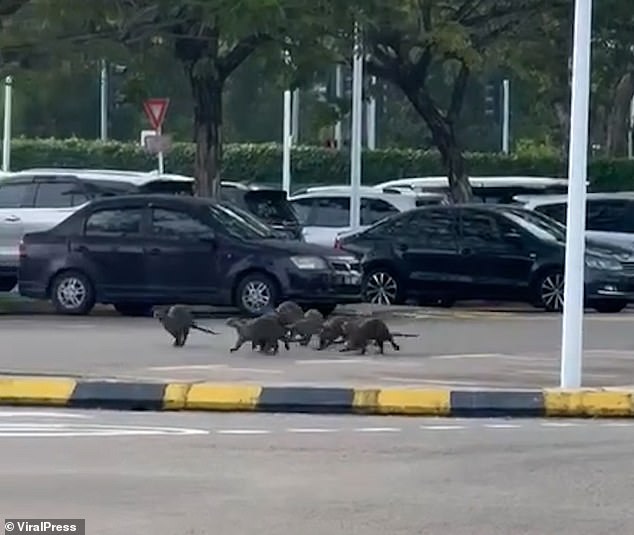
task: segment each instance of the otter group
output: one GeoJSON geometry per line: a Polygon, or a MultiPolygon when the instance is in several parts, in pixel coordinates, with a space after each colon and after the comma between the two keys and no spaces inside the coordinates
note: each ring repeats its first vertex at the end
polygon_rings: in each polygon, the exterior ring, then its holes
{"type": "MultiPolygon", "coordinates": [[[[307,347],[315,336],[318,340],[317,349],[323,350],[335,344],[344,344],[339,352],[359,351],[362,355],[366,353],[368,344],[374,343],[380,354],[384,354],[384,344],[388,342],[395,351],[400,351],[400,346],[395,342],[394,337],[415,337],[419,335],[391,332],[384,321],[378,318],[364,319],[353,319],[337,316],[327,319],[316,309],[310,309],[305,312],[299,305],[292,301],[285,301],[275,308],[255,319],[230,318],[226,323],[237,331],[237,339],[230,352],[238,351],[245,343],[250,343],[252,349],[267,354],[278,354],[280,341],[286,350],[290,350],[290,343],[295,342],[307,347]]],[[[174,338],[174,346],[183,347],[190,330],[194,329],[213,334],[218,334],[195,323],[190,309],[181,305],[175,305],[171,307],[162,307],[155,311],[155,315],[164,327],[174,338]]]]}

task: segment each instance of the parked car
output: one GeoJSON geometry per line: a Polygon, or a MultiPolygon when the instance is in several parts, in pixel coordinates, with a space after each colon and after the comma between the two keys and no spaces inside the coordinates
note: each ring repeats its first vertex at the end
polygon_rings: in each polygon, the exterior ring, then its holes
{"type": "MultiPolygon", "coordinates": [[[[485,176],[483,177],[470,177],[469,180],[476,202],[504,204],[512,202],[514,196],[522,194],[554,194],[567,193],[568,179],[559,178],[520,176],[485,176]]],[[[449,194],[449,184],[447,176],[435,176],[433,177],[405,178],[384,182],[374,187],[378,189],[390,188],[422,192],[433,192],[449,194]]]]}
{"type": "Polygon", "coordinates": [[[54,226],[89,201],[96,198],[135,193],[152,193],[191,194],[193,190],[193,179],[185,177],[178,177],[139,172],[107,170],[67,169],[32,169],[23,171],[5,174],[0,181],[0,291],[9,291],[16,285],[19,260],[18,246],[24,233],[45,230],[54,226]]]}
{"type": "Polygon", "coordinates": [[[230,181],[221,181],[221,197],[242,209],[248,211],[263,221],[277,232],[293,239],[303,240],[302,227],[292,208],[285,191],[265,185],[247,184],[230,181]]]}
{"type": "MultiPolygon", "coordinates": [[[[290,202],[303,228],[304,237],[307,242],[334,247],[338,235],[350,230],[350,200],[351,190],[350,186],[331,186],[323,187],[309,188],[290,197],[290,202]]],[[[365,186],[360,189],[361,200],[360,211],[360,220],[361,228],[365,228],[386,217],[429,204],[439,204],[447,198],[443,195],[436,193],[421,194],[392,192],[386,193],[369,186],[365,186]]]]}
{"type": "MultiPolygon", "coordinates": [[[[634,192],[619,192],[615,193],[588,193],[586,204],[586,235],[589,239],[612,243],[634,250],[634,192]]],[[[567,195],[530,196],[521,195],[515,197],[514,201],[527,209],[532,210],[548,216],[565,225],[567,216],[567,195]]]]}
{"type": "Polygon", "coordinates": [[[349,253],[291,240],[278,240],[259,226],[253,225],[222,204],[207,199],[185,196],[136,194],[95,200],[81,208],[53,228],[45,231],[26,234],[20,244],[19,291],[21,295],[39,299],[50,299],[61,314],[88,314],[96,303],[111,304],[122,314],[145,315],[153,305],[176,303],[224,306],[234,305],[254,316],[286,299],[317,308],[327,315],[337,304],[360,301],[361,277],[358,259],[349,253]]]}
{"type": "MultiPolygon", "coordinates": [[[[456,300],[483,299],[525,301],[550,311],[562,311],[564,295],[565,228],[550,218],[520,207],[478,204],[422,208],[384,220],[364,231],[342,238],[340,246],[342,250],[362,256],[364,299],[376,303],[401,303],[408,297],[450,306],[456,300]]],[[[585,296],[587,304],[601,312],[619,312],[634,298],[634,257],[625,249],[610,245],[600,246],[595,244],[587,247],[585,262],[585,296]]]]}

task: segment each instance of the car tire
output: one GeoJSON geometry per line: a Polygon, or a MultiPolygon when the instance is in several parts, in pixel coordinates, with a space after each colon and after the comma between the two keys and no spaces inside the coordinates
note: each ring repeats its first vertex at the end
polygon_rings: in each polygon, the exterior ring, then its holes
{"type": "Polygon", "coordinates": [[[592,307],[599,313],[618,313],[627,307],[628,302],[620,300],[603,300],[592,303],[592,307]]]}
{"type": "Polygon", "coordinates": [[[120,314],[124,316],[135,317],[148,317],[152,315],[152,306],[150,305],[134,303],[117,303],[113,305],[116,311],[120,314]]]}
{"type": "Polygon", "coordinates": [[[66,315],[88,315],[95,305],[95,293],[93,285],[89,278],[83,272],[72,270],[59,273],[53,280],[51,286],[51,300],[57,312],[66,315]]]}
{"type": "Polygon", "coordinates": [[[549,312],[563,312],[564,302],[564,275],[562,270],[558,269],[551,269],[539,275],[534,286],[535,300],[539,306],[549,312]]]}
{"type": "Polygon", "coordinates": [[[4,292],[8,292],[10,291],[16,286],[17,282],[17,277],[0,277],[0,291],[4,292]]]}
{"type": "Polygon", "coordinates": [[[257,272],[246,275],[241,279],[236,288],[235,297],[235,305],[242,313],[252,317],[256,317],[269,310],[273,309],[277,304],[279,292],[276,282],[269,276],[263,273],[257,272]]]}
{"type": "Polygon", "coordinates": [[[381,267],[371,269],[363,275],[362,284],[362,292],[363,300],[368,303],[386,305],[402,304],[403,300],[402,290],[402,286],[397,276],[391,270],[381,267]]]}

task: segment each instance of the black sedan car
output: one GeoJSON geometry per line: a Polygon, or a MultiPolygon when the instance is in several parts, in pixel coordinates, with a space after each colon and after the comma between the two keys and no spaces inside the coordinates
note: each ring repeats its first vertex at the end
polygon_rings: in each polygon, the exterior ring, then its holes
{"type": "MultiPolygon", "coordinates": [[[[565,227],[546,216],[514,206],[494,205],[458,205],[418,209],[388,218],[361,232],[341,237],[337,246],[362,257],[364,300],[376,303],[400,303],[411,297],[424,302],[450,306],[457,300],[485,299],[529,302],[550,311],[562,311],[564,297],[565,227]]],[[[601,312],[619,312],[634,298],[634,259],[628,251],[609,245],[588,242],[585,260],[585,298],[588,305],[601,312]]]]}
{"type": "Polygon", "coordinates": [[[250,315],[257,315],[284,299],[292,299],[301,304],[318,308],[327,315],[337,304],[361,301],[361,277],[358,260],[351,254],[293,240],[280,240],[269,234],[264,226],[252,224],[228,206],[205,199],[182,196],[136,194],[93,201],[48,231],[26,234],[20,246],[19,291],[22,296],[51,300],[59,312],[69,314],[88,314],[96,303],[113,304],[122,314],[145,315],[153,305],[174,303],[237,306],[250,315]]]}

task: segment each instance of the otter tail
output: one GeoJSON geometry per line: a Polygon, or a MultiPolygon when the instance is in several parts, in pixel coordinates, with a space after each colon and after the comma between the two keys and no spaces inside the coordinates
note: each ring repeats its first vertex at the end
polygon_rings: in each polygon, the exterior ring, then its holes
{"type": "Polygon", "coordinates": [[[212,330],[198,325],[199,324],[193,323],[191,327],[194,329],[210,334],[217,335],[220,334],[212,330]]]}
{"type": "Polygon", "coordinates": [[[389,333],[393,336],[391,337],[400,337],[413,338],[421,336],[419,334],[401,333],[389,333]]]}

